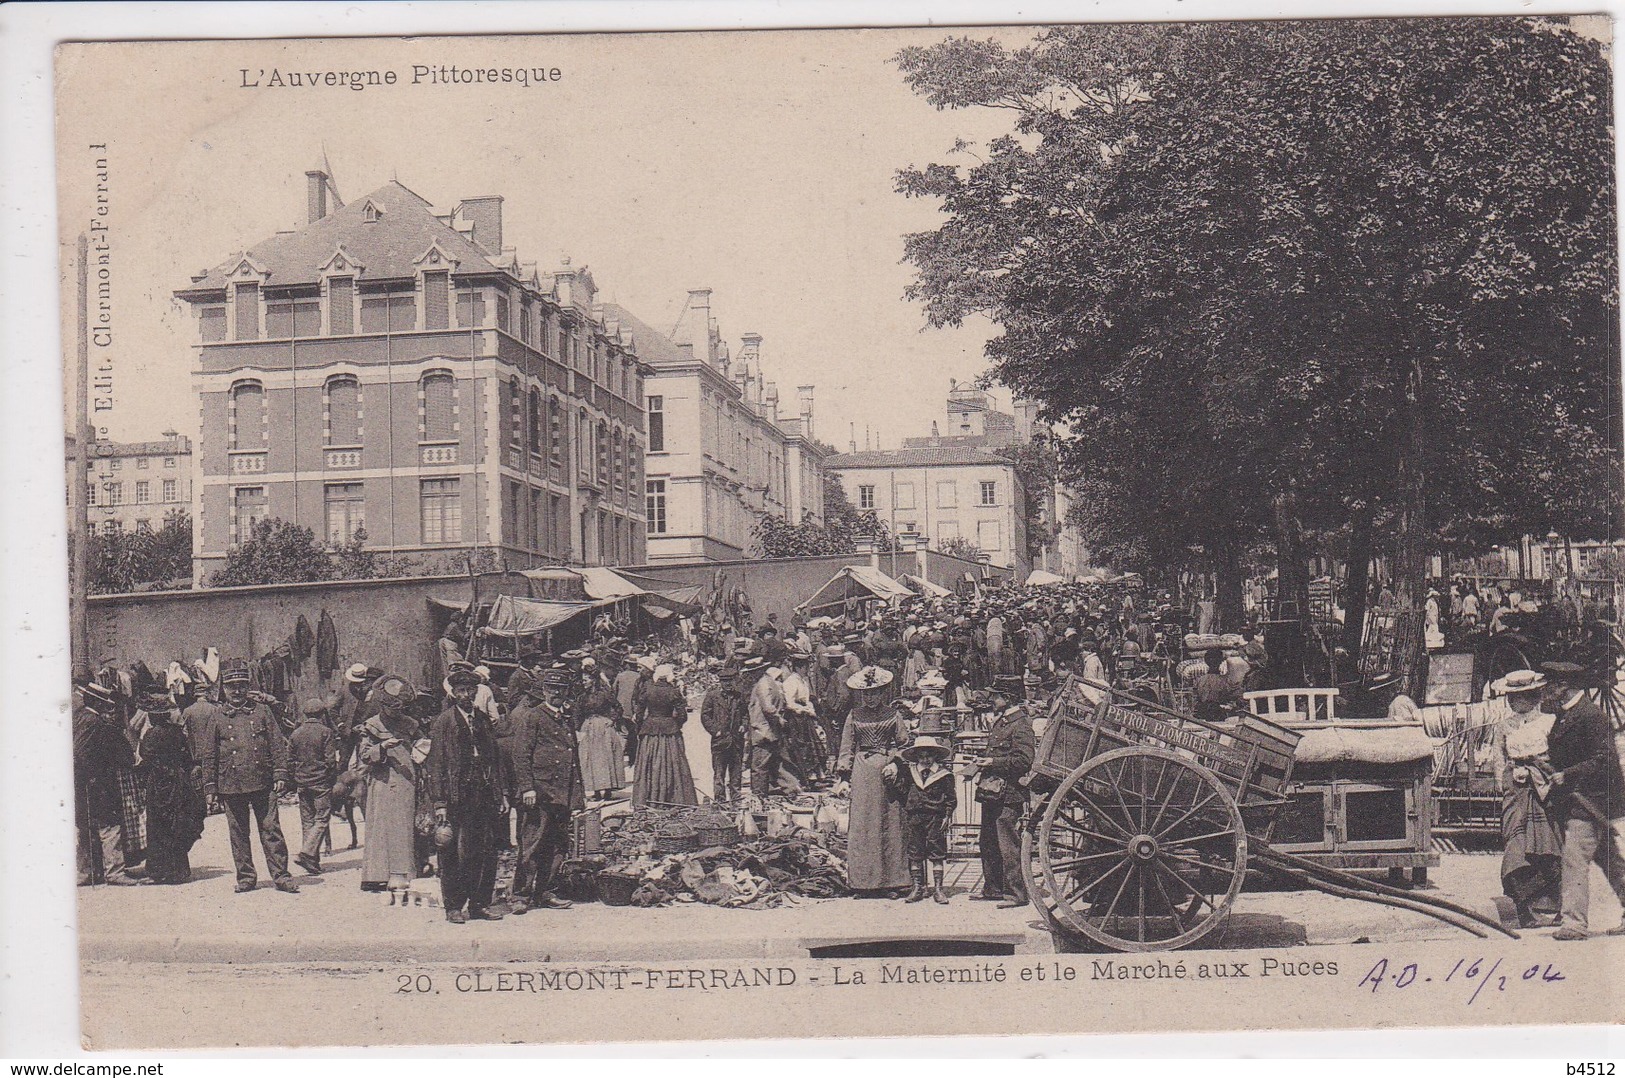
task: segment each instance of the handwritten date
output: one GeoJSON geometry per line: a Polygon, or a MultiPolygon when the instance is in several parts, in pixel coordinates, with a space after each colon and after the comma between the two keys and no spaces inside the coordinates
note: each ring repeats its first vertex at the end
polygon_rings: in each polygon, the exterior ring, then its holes
{"type": "Polygon", "coordinates": [[[1362,977],[1357,986],[1361,988],[1368,986],[1373,995],[1384,989],[1405,990],[1419,983],[1457,984],[1472,991],[1466,1003],[1471,1006],[1486,989],[1495,992],[1504,992],[1521,984],[1548,984],[1566,980],[1565,976],[1552,962],[1503,968],[1504,959],[1497,959],[1486,967],[1487,959],[1458,959],[1442,977],[1435,976],[1433,971],[1424,970],[1419,963],[1382,958],[1362,977]]]}

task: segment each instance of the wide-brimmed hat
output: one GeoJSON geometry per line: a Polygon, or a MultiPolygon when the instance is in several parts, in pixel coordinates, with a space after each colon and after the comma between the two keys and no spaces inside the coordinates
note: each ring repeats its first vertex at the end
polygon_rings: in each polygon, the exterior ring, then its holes
{"type": "Polygon", "coordinates": [[[1504,696],[1518,694],[1540,690],[1547,685],[1547,679],[1540,673],[1533,670],[1523,669],[1513,671],[1492,683],[1491,688],[1494,694],[1504,696]]]}
{"type": "Polygon", "coordinates": [[[111,690],[92,680],[82,687],[83,700],[87,705],[97,708],[114,707],[118,701],[117,695],[111,690]]]}
{"type": "Polygon", "coordinates": [[[344,676],[346,681],[353,684],[358,684],[370,679],[374,679],[382,675],[382,671],[370,667],[363,663],[356,663],[348,667],[344,676]]]}
{"type": "Polygon", "coordinates": [[[417,690],[404,678],[398,675],[389,675],[380,679],[374,689],[379,705],[388,709],[397,710],[409,707],[417,698],[417,690]]]}
{"type": "Polygon", "coordinates": [[[869,690],[878,689],[890,684],[894,676],[891,671],[877,666],[870,665],[862,668],[847,679],[847,687],[854,690],[869,690]]]}
{"type": "Polygon", "coordinates": [[[908,755],[922,754],[927,752],[939,755],[951,755],[953,751],[952,743],[941,737],[926,733],[919,733],[903,752],[908,755]]]}
{"type": "Polygon", "coordinates": [[[753,673],[765,669],[766,665],[766,661],[764,657],[754,655],[747,658],[739,667],[741,673],[753,673]]]}
{"type": "Polygon", "coordinates": [[[835,659],[841,659],[848,655],[849,653],[845,646],[840,644],[834,644],[825,648],[823,653],[826,658],[835,659]]]}

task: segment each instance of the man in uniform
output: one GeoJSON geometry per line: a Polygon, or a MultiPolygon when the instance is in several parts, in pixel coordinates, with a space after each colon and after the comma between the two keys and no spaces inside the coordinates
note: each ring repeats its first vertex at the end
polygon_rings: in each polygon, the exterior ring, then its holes
{"type": "Polygon", "coordinates": [[[550,670],[539,684],[533,684],[513,707],[516,785],[520,798],[520,851],[510,895],[510,911],[519,916],[532,908],[567,909],[571,904],[552,894],[553,881],[569,850],[571,813],[585,807],[585,796],[577,757],[574,727],[564,693],[571,687],[572,674],[565,670],[550,670]]]}
{"type": "Polygon", "coordinates": [[[437,828],[450,827],[449,842],[437,837],[443,906],[448,923],[462,924],[469,919],[500,920],[504,914],[491,907],[501,837],[499,830],[508,810],[506,795],[508,783],[490,717],[474,703],[481,679],[471,668],[456,667],[450,675],[452,701],[431,723],[431,749],[424,765],[437,828]]]}
{"type": "Polygon", "coordinates": [[[1001,908],[1012,908],[1027,904],[1026,884],[1020,853],[1019,819],[1025,804],[1027,790],[1020,783],[1032,767],[1036,749],[1035,736],[1025,708],[1018,704],[1013,706],[1003,693],[995,692],[993,706],[1002,712],[989,730],[984,754],[977,762],[979,771],[975,797],[981,806],[979,839],[984,884],[976,899],[1001,902],[1001,908]]]}
{"type": "Polygon", "coordinates": [[[713,772],[714,799],[719,802],[737,802],[741,795],[743,761],[748,733],[748,721],[738,665],[731,658],[720,670],[717,684],[706,691],[700,710],[701,724],[710,737],[713,772]]]}
{"type": "MultiPolygon", "coordinates": [[[[1625,850],[1616,827],[1625,814],[1625,781],[1607,717],[1580,687],[1585,668],[1571,662],[1547,662],[1542,668],[1549,681],[1543,708],[1557,717],[1547,738],[1552,787],[1548,800],[1556,809],[1563,828],[1561,896],[1561,926],[1552,938],[1563,942],[1588,938],[1589,878],[1592,863],[1597,864],[1621,904],[1625,908],[1625,850]]],[[[1625,922],[1608,934],[1625,934],[1625,922]]]]}
{"type": "Polygon", "coordinates": [[[267,869],[277,890],[296,894],[300,888],[288,873],[288,851],[278,817],[277,796],[290,789],[287,748],[279,723],[264,695],[249,692],[249,664],[240,659],[221,664],[222,698],[206,717],[203,738],[202,779],[206,796],[221,803],[226,814],[236,875],[236,893],[246,893],[258,887],[249,832],[250,813],[256,820],[267,869]]]}

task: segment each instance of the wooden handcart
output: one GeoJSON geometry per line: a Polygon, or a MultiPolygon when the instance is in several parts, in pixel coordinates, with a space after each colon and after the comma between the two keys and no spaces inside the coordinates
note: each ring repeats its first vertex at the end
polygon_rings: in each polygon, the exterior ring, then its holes
{"type": "Polygon", "coordinates": [[[1492,919],[1440,899],[1417,895],[1272,849],[1267,839],[1292,777],[1294,747],[1301,735],[1263,717],[1239,712],[1226,722],[1206,722],[1141,697],[1073,676],[1055,694],[1030,781],[1037,798],[1024,831],[1024,855],[1033,903],[1055,933],[1110,950],[1136,952],[1171,950],[1195,944],[1225,920],[1252,864],[1331,894],[1377,902],[1429,915],[1484,938],[1487,929],[1515,936],[1492,919]]]}

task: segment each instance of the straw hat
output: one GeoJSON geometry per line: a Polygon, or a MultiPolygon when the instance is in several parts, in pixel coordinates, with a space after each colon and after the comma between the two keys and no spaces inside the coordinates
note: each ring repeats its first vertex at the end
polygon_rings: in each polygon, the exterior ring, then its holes
{"type": "Polygon", "coordinates": [[[869,690],[878,689],[890,684],[894,676],[891,671],[877,666],[870,665],[864,667],[847,679],[847,687],[854,690],[869,690]]]}
{"type": "Polygon", "coordinates": [[[928,752],[939,755],[951,755],[953,751],[951,743],[940,737],[922,733],[917,735],[911,745],[904,751],[905,755],[914,755],[928,752]]]}
{"type": "Polygon", "coordinates": [[[1491,690],[1496,695],[1505,696],[1537,691],[1547,686],[1547,679],[1541,674],[1533,670],[1523,669],[1511,672],[1492,683],[1491,690]]]}

